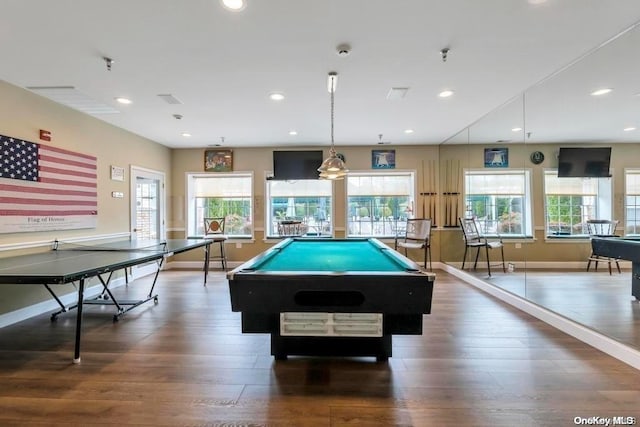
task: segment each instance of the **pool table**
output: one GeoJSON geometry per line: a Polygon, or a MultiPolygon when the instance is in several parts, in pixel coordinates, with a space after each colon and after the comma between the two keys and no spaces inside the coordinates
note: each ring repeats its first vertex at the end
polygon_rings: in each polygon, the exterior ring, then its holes
{"type": "Polygon", "coordinates": [[[603,257],[609,257],[615,259],[620,259],[627,260],[632,262],[632,287],[631,292],[633,297],[640,300],[640,240],[629,238],[607,237],[592,237],[591,242],[593,253],[603,257]]]}
{"type": "Polygon", "coordinates": [[[231,304],[233,312],[241,312],[243,333],[271,333],[271,354],[278,360],[284,360],[289,355],[340,356],[372,356],[383,362],[392,356],[392,334],[422,334],[423,315],[430,313],[435,274],[423,271],[417,264],[376,239],[288,238],[228,273],[231,304]]]}

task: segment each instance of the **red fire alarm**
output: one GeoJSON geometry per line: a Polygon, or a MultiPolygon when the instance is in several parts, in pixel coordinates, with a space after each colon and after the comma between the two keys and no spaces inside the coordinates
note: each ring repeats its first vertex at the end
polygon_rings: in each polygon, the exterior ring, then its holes
{"type": "Polygon", "coordinates": [[[42,140],[47,141],[51,141],[51,134],[49,131],[40,129],[39,134],[40,136],[38,137],[42,140]]]}

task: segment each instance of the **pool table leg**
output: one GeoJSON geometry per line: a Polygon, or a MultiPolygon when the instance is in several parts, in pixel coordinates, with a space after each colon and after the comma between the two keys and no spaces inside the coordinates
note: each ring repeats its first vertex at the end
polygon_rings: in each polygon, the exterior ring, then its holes
{"type": "Polygon", "coordinates": [[[271,353],[275,360],[286,360],[288,355],[325,356],[345,356],[349,357],[370,356],[376,357],[376,361],[383,362],[388,361],[388,358],[392,356],[392,338],[391,334],[386,334],[380,337],[346,337],[324,336],[281,336],[278,331],[272,331],[271,336],[271,353]]]}

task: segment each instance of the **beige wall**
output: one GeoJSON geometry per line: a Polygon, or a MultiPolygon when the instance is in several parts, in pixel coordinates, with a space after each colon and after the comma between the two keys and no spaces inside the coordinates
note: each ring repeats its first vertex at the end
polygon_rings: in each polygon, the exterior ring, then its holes
{"type": "MultiPolygon", "coordinates": [[[[266,148],[262,147],[233,149],[233,171],[254,171],[254,226],[260,230],[264,229],[264,213],[265,173],[272,170],[272,151],[277,150],[302,149],[308,150],[323,149],[325,156],[328,155],[328,146],[299,148],[282,146],[277,148],[272,147],[266,148]]],[[[174,149],[172,155],[173,217],[169,219],[172,229],[171,236],[176,238],[185,236],[185,195],[186,189],[185,176],[187,172],[203,172],[204,149],[174,149]]],[[[428,160],[433,160],[433,164],[437,164],[438,154],[438,146],[429,145],[425,146],[394,146],[396,153],[396,169],[416,170],[418,179],[418,192],[422,191],[422,164],[428,167],[428,160]]],[[[265,243],[263,231],[255,231],[255,242],[242,244],[241,248],[237,248],[235,244],[227,244],[227,254],[230,261],[245,261],[269,248],[275,241],[265,243]]],[[[340,146],[337,151],[345,155],[349,170],[371,170],[371,150],[389,147],[370,146],[346,147],[340,146]]],[[[336,237],[343,237],[346,219],[344,181],[334,182],[336,237]]],[[[187,253],[175,258],[179,260],[197,260],[198,254],[187,253]]],[[[422,216],[421,206],[417,206],[416,216],[422,216]]],[[[438,252],[434,250],[434,260],[438,252]]]]}
{"type": "MultiPolygon", "coordinates": [[[[164,172],[169,180],[171,171],[171,153],[168,148],[123,130],[114,127],[93,117],[60,105],[30,92],[0,81],[0,134],[40,143],[38,130],[45,129],[52,133],[52,145],[98,157],[98,209],[97,228],[90,229],[25,233],[0,234],[0,246],[78,237],[105,235],[130,231],[130,190],[129,169],[131,165],[164,172]],[[110,180],[110,168],[112,164],[126,169],[124,182],[110,180]],[[124,198],[111,198],[111,191],[124,192],[124,198]]],[[[42,286],[2,285],[0,289],[0,314],[48,299],[49,295],[42,286]]],[[[61,292],[71,291],[71,286],[59,286],[55,289],[61,292]]],[[[0,251],[0,256],[14,255],[4,251],[0,251]]],[[[167,195],[172,190],[169,185],[167,195]]]]}
{"type": "MultiPolygon", "coordinates": [[[[505,257],[508,261],[521,262],[580,262],[586,259],[591,249],[587,240],[574,241],[545,239],[544,220],[543,171],[547,168],[556,168],[558,147],[572,144],[508,144],[510,167],[526,167],[532,170],[533,215],[535,239],[527,242],[519,241],[521,248],[516,248],[516,242],[505,241],[505,257]],[[528,158],[533,151],[543,151],[546,160],[540,165],[533,165],[528,158]]],[[[397,169],[417,170],[418,192],[425,192],[422,168],[424,163],[428,182],[430,165],[440,169],[435,174],[440,183],[444,183],[445,165],[447,161],[458,162],[460,168],[484,168],[484,148],[489,147],[481,144],[461,144],[457,145],[395,146],[397,169]]],[[[204,149],[179,149],[172,152],[173,217],[169,220],[174,230],[171,236],[184,237],[185,193],[185,172],[203,172],[204,149]]],[[[234,150],[234,171],[254,171],[254,193],[256,206],[254,224],[261,230],[264,226],[264,173],[272,169],[272,151],[276,149],[297,149],[289,147],[273,148],[246,148],[234,150]]],[[[640,167],[640,144],[605,144],[612,147],[612,166],[614,189],[614,218],[623,220],[624,167],[640,167]]],[[[461,262],[464,249],[461,233],[457,227],[435,229],[433,236],[433,259],[451,263],[461,262]]],[[[371,170],[371,150],[382,148],[378,146],[347,147],[338,147],[338,151],[345,154],[348,167],[352,170],[371,170]]],[[[245,261],[269,248],[272,244],[263,242],[263,232],[255,233],[255,243],[243,243],[241,249],[227,244],[229,259],[236,262],[245,261]]],[[[345,202],[344,181],[339,181],[335,184],[335,199],[336,237],[344,236],[345,218],[345,202]]],[[[416,205],[416,216],[423,216],[422,199],[418,198],[416,205]]],[[[177,260],[195,260],[194,254],[185,254],[177,260]]],[[[440,204],[436,215],[441,226],[443,214],[440,204]]],[[[304,149],[324,149],[326,155],[328,150],[324,147],[304,147],[304,149]]],[[[462,198],[458,202],[462,216],[462,198]]]]}

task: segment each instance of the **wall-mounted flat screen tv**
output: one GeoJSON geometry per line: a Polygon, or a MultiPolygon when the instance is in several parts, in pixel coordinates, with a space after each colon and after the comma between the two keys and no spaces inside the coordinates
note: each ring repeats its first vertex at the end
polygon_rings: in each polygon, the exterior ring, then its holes
{"type": "Polygon", "coordinates": [[[558,158],[559,162],[558,171],[558,177],[611,177],[609,170],[611,154],[611,147],[596,147],[582,148],[572,147],[570,148],[560,148],[558,158]]]}
{"type": "Polygon", "coordinates": [[[272,179],[277,180],[293,180],[316,179],[320,178],[317,170],[321,165],[323,161],[323,150],[314,150],[312,151],[273,151],[273,169],[274,175],[272,179]]]}

